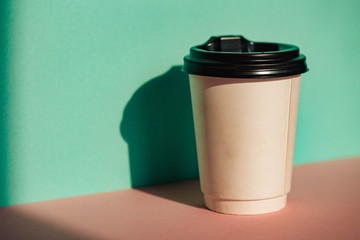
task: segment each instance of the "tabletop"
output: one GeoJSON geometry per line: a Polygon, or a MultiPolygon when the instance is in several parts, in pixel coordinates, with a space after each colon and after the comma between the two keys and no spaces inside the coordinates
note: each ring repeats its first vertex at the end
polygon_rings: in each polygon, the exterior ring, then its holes
{"type": "Polygon", "coordinates": [[[10,206],[0,208],[0,239],[25,239],[29,240],[50,239],[88,240],[151,239],[281,239],[360,239],[360,157],[299,165],[294,167],[292,189],[288,197],[287,207],[277,212],[267,214],[250,216],[239,216],[216,213],[208,210],[204,207],[198,180],[193,180],[134,189],[129,189],[89,195],[10,206]]]}

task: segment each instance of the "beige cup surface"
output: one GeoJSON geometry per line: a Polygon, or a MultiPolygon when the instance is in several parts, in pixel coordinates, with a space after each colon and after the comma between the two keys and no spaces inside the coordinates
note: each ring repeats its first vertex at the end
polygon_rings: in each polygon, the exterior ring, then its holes
{"type": "Polygon", "coordinates": [[[300,75],[284,78],[265,80],[235,79],[190,75],[190,81],[200,176],[201,189],[205,195],[205,202],[210,209],[220,212],[238,214],[249,214],[264,213],[279,210],[285,206],[286,196],[290,189],[298,99],[300,75]]]}

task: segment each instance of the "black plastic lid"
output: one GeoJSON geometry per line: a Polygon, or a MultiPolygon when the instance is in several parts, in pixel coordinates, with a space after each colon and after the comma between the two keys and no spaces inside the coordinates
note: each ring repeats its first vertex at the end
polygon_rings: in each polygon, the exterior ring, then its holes
{"type": "Polygon", "coordinates": [[[254,42],[248,40],[242,36],[216,36],[211,38],[202,45],[195,46],[190,49],[190,54],[184,57],[184,62],[183,71],[190,74],[207,76],[236,78],[270,78],[297,75],[308,71],[305,61],[305,56],[299,53],[299,48],[293,45],[278,43],[254,42]]]}

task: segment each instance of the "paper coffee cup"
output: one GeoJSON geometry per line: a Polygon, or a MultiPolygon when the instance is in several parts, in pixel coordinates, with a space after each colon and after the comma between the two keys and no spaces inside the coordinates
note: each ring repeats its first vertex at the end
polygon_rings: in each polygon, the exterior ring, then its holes
{"type": "Polygon", "coordinates": [[[279,210],[285,207],[287,194],[290,190],[293,159],[295,132],[300,80],[300,74],[306,72],[305,56],[299,54],[298,47],[287,44],[250,42],[241,36],[221,36],[212,38],[204,44],[191,48],[190,55],[185,57],[183,70],[189,74],[196,138],[197,152],[199,165],[201,189],[204,195],[205,205],[213,211],[230,214],[256,214],[267,213],[279,210]]]}

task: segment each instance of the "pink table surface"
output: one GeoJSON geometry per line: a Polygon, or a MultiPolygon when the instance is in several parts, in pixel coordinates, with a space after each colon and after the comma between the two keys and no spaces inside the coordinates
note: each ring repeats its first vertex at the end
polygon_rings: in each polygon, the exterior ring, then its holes
{"type": "Polygon", "coordinates": [[[294,170],[292,190],[289,196],[287,207],[280,211],[274,213],[254,216],[238,216],[215,213],[204,208],[198,180],[187,181],[138,189],[130,189],[83,196],[52,200],[0,208],[0,239],[24,239],[28,240],[53,239],[87,240],[135,239],[269,239],[360,239],[360,158],[353,158],[295,166],[294,170]]]}

